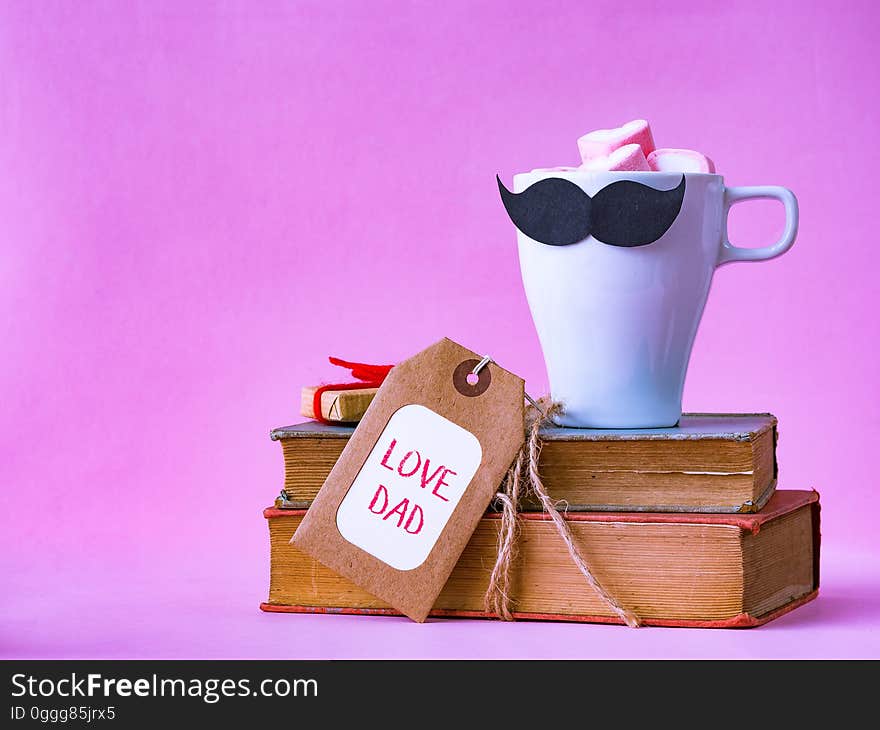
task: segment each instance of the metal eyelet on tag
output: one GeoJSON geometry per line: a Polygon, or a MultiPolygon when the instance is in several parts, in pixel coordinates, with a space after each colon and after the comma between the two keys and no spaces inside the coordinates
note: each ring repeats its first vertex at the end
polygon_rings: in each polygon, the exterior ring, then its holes
{"type": "Polygon", "coordinates": [[[453,376],[453,383],[457,391],[462,395],[468,397],[474,397],[482,395],[489,387],[491,383],[491,373],[486,364],[492,361],[489,357],[482,360],[469,359],[462,362],[456,367],[453,376]],[[479,378],[474,385],[468,382],[468,376],[473,374],[479,378]]]}

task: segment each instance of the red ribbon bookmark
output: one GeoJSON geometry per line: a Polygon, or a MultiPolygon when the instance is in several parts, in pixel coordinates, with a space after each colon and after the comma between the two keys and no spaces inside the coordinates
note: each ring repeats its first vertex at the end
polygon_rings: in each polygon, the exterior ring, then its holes
{"type": "Polygon", "coordinates": [[[381,386],[381,385],[394,365],[376,365],[361,363],[349,362],[330,356],[329,361],[333,365],[351,370],[351,375],[360,382],[322,385],[315,390],[313,404],[314,420],[328,424],[334,423],[322,417],[321,398],[324,392],[335,390],[351,390],[381,386]]]}

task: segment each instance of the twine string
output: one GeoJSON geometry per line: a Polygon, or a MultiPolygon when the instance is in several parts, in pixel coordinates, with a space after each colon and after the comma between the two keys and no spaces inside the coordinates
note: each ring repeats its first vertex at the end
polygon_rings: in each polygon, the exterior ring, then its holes
{"type": "Polygon", "coordinates": [[[597,579],[575,543],[570,528],[545,489],[538,470],[538,461],[542,444],[539,429],[562,411],[561,406],[545,397],[536,402],[529,398],[532,407],[526,411],[526,439],[495,498],[502,510],[497,557],[491,573],[485,599],[485,609],[506,621],[513,620],[511,592],[512,565],[516,556],[516,543],[519,529],[518,510],[521,496],[524,491],[531,490],[541,503],[543,511],[549,515],[572,560],[587,582],[620,620],[630,627],[638,627],[642,623],[637,615],[620,604],[597,579]]]}

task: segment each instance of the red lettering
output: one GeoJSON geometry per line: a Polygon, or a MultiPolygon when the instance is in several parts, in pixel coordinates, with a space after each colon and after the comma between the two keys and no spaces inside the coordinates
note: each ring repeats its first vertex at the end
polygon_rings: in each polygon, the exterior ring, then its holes
{"type": "Polygon", "coordinates": [[[444,501],[449,501],[449,499],[440,494],[439,490],[441,486],[449,486],[449,484],[444,481],[446,476],[450,474],[453,475],[457,475],[457,472],[456,472],[444,467],[444,471],[433,488],[432,493],[439,498],[444,501]]]}
{"type": "Polygon", "coordinates": [[[400,527],[406,514],[406,510],[409,505],[409,498],[405,498],[383,517],[383,521],[389,519],[394,514],[399,514],[399,518],[397,524],[398,527],[400,527]]]}
{"type": "Polygon", "coordinates": [[[421,487],[426,488],[431,482],[444,468],[442,465],[437,468],[429,478],[428,475],[428,471],[430,464],[430,460],[426,458],[425,461],[424,466],[421,477],[421,487]]]}
{"type": "Polygon", "coordinates": [[[393,471],[395,469],[387,464],[388,460],[391,455],[393,450],[396,445],[396,439],[392,439],[391,443],[382,460],[380,464],[388,469],[393,471]]]}
{"type": "Polygon", "coordinates": [[[369,505],[369,510],[375,514],[382,514],[388,506],[388,494],[387,490],[383,485],[379,485],[369,505]],[[379,498],[381,492],[384,502],[381,508],[377,510],[373,509],[379,498]]]}
{"type": "Polygon", "coordinates": [[[398,466],[398,473],[404,477],[409,477],[415,474],[419,469],[421,465],[421,458],[418,451],[408,451],[398,466]],[[405,474],[403,470],[406,463],[413,454],[415,454],[417,461],[416,466],[409,472],[405,474]]]}
{"type": "Polygon", "coordinates": [[[403,529],[410,534],[417,534],[423,528],[424,520],[422,509],[418,505],[414,505],[409,517],[403,529]],[[410,527],[416,515],[417,510],[418,511],[419,521],[418,527],[412,531],[410,527]]]}

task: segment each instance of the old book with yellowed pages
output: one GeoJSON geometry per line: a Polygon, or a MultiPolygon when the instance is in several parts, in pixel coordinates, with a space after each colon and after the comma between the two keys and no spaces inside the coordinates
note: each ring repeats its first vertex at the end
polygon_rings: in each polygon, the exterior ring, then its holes
{"type": "MultiPolygon", "coordinates": [[[[769,500],[776,485],[777,468],[776,459],[777,420],[771,414],[685,414],[675,428],[611,430],[599,429],[543,428],[539,470],[551,498],[565,501],[569,510],[706,512],[756,512],[769,500]]],[[[312,501],[353,433],[354,427],[310,422],[272,430],[271,439],[281,442],[285,466],[284,493],[295,506],[312,501]]],[[[523,504],[525,510],[540,509],[536,501],[523,504]]]]}
{"type": "MultiPolygon", "coordinates": [[[[646,625],[705,627],[748,627],[762,624],[816,597],[819,584],[819,501],[815,491],[778,491],[761,511],[755,514],[573,513],[565,515],[575,542],[601,584],[623,605],[635,612],[646,625]]],[[[620,621],[578,572],[552,522],[543,513],[524,513],[512,583],[512,597],[517,618],[612,623],[620,621]]],[[[296,549],[289,541],[306,512],[271,508],[263,512],[269,523],[271,554],[269,599],[260,608],[269,612],[395,614],[393,609],[296,549]]],[[[432,616],[491,617],[483,609],[483,599],[496,555],[499,520],[497,514],[486,513],[435,604],[432,616]]]]}

